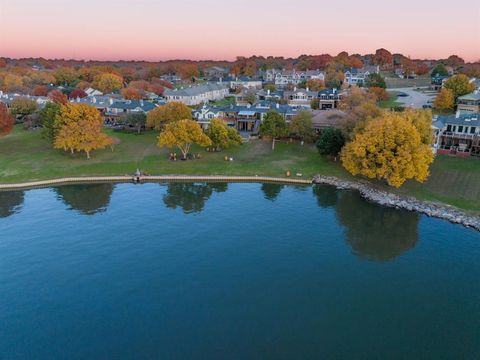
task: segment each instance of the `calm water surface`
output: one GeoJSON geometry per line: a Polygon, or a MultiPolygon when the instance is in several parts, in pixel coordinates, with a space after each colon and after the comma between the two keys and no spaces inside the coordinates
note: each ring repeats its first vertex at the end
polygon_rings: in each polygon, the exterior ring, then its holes
{"type": "Polygon", "coordinates": [[[480,233],[463,227],[409,212],[385,208],[366,202],[355,192],[335,190],[329,187],[293,187],[271,184],[170,184],[69,186],[20,192],[0,192],[0,359],[480,359],[480,233]]]}

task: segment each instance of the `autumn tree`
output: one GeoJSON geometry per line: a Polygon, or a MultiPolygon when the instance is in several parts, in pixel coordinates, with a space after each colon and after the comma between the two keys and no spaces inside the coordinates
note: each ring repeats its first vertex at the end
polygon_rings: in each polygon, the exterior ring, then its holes
{"type": "Polygon", "coordinates": [[[37,86],[34,88],[33,89],[31,94],[34,96],[47,96],[49,91],[49,89],[47,86],[41,85],[42,86],[37,86]]]}
{"type": "Polygon", "coordinates": [[[87,97],[87,93],[84,91],[80,89],[75,89],[70,92],[69,97],[70,99],[74,99],[87,97]]]}
{"type": "Polygon", "coordinates": [[[123,87],[123,80],[121,76],[115,74],[109,73],[103,73],[103,74],[96,76],[93,84],[95,88],[98,88],[101,92],[106,93],[110,93],[119,90],[123,87]]]}
{"type": "Polygon", "coordinates": [[[85,104],[69,103],[61,107],[59,112],[56,116],[54,126],[57,130],[54,141],[54,148],[69,151],[73,154],[75,151],[79,152],[84,151],[89,160],[91,150],[102,149],[109,145],[113,144],[113,139],[106,135],[102,132],[103,120],[100,113],[95,107],[85,104]]]}
{"type": "Polygon", "coordinates": [[[12,116],[10,114],[6,105],[2,102],[0,102],[0,136],[4,136],[11,132],[13,128],[14,124],[14,120],[12,116]]]}
{"type": "Polygon", "coordinates": [[[127,85],[131,88],[140,89],[140,90],[147,91],[150,85],[150,84],[148,81],[144,80],[135,80],[137,81],[132,81],[127,85]]]}
{"type": "Polygon", "coordinates": [[[289,130],[290,134],[293,134],[297,136],[302,140],[310,140],[313,136],[314,132],[313,130],[312,117],[312,113],[306,110],[302,110],[294,116],[289,125],[289,130]]]}
{"type": "Polygon", "coordinates": [[[60,91],[58,90],[53,90],[49,92],[48,96],[52,102],[54,102],[58,104],[62,104],[63,105],[68,103],[68,99],[67,96],[60,91]]]}
{"type": "Polygon", "coordinates": [[[40,112],[39,114],[42,125],[42,136],[46,139],[53,143],[57,131],[55,127],[55,120],[60,111],[61,105],[55,102],[48,102],[40,112]]]}
{"type": "Polygon", "coordinates": [[[228,148],[229,146],[242,143],[242,139],[237,130],[236,129],[227,127],[225,123],[220,119],[212,119],[206,132],[207,136],[211,139],[212,144],[217,151],[228,148]]]}
{"type": "Polygon", "coordinates": [[[131,87],[127,87],[127,88],[122,89],[121,93],[124,98],[130,100],[139,100],[143,98],[145,94],[143,90],[131,87]]]}
{"type": "Polygon", "coordinates": [[[192,120],[185,119],[166,124],[164,129],[160,134],[158,138],[158,146],[171,148],[176,147],[180,150],[184,159],[186,159],[192,145],[197,144],[204,147],[211,145],[213,143],[210,139],[202,130],[198,123],[192,120]]]}
{"type": "Polygon", "coordinates": [[[248,91],[242,95],[244,101],[250,104],[255,104],[256,100],[257,102],[257,97],[255,92],[253,91],[248,91]]]}
{"type": "Polygon", "coordinates": [[[34,100],[30,99],[26,97],[17,97],[12,101],[11,106],[11,113],[14,115],[23,115],[21,116],[29,115],[33,113],[37,110],[38,106],[37,102],[34,100]]]}
{"type": "Polygon", "coordinates": [[[61,67],[55,70],[54,70],[52,74],[55,79],[55,83],[58,85],[73,85],[76,80],[77,80],[79,76],[77,71],[73,68],[69,67],[61,67]]]}
{"type": "Polygon", "coordinates": [[[472,83],[470,83],[470,79],[464,74],[460,74],[450,77],[444,84],[444,88],[451,90],[453,93],[455,100],[459,97],[465,95],[474,91],[476,86],[472,83]]]}
{"type": "Polygon", "coordinates": [[[330,127],[322,131],[319,138],[316,143],[316,147],[321,155],[325,155],[332,156],[336,158],[345,144],[345,138],[341,130],[334,128],[330,127]]]}
{"type": "Polygon", "coordinates": [[[147,127],[152,128],[156,130],[161,130],[165,124],[176,121],[186,119],[192,119],[192,111],[189,107],[182,103],[178,102],[171,102],[164,105],[156,108],[147,113],[147,127]]]}
{"type": "Polygon", "coordinates": [[[319,91],[325,89],[325,83],[323,80],[317,79],[310,79],[305,82],[305,87],[312,91],[319,91]]]}
{"type": "Polygon", "coordinates": [[[344,146],[341,155],[343,165],[352,175],[362,175],[374,179],[384,179],[390,186],[399,187],[408,179],[414,179],[423,183],[429,175],[429,166],[433,160],[433,154],[429,145],[422,142],[420,133],[404,113],[385,113],[382,117],[368,122],[365,128],[361,133],[357,133],[353,141],[344,146]]]}
{"type": "Polygon", "coordinates": [[[387,67],[392,65],[393,63],[393,57],[391,53],[387,50],[383,48],[376,50],[376,52],[374,56],[374,63],[383,67],[387,67]]]}
{"type": "Polygon", "coordinates": [[[446,61],[447,65],[451,66],[456,68],[457,67],[464,65],[465,63],[464,59],[456,55],[450,55],[446,61]]]}
{"type": "Polygon", "coordinates": [[[390,97],[389,93],[383,88],[379,87],[371,87],[367,90],[372,94],[374,94],[378,101],[384,101],[389,99],[390,97]]]}
{"type": "Polygon", "coordinates": [[[447,88],[442,88],[438,95],[437,96],[434,102],[434,108],[440,110],[451,110],[454,108],[455,104],[455,99],[454,94],[452,90],[447,88]]]}
{"type": "Polygon", "coordinates": [[[18,75],[10,73],[8,73],[3,80],[3,83],[2,87],[4,91],[9,92],[23,92],[24,88],[22,77],[18,75]]]}
{"type": "Polygon", "coordinates": [[[344,79],[344,75],[343,71],[335,66],[336,65],[331,64],[326,68],[325,81],[326,86],[330,88],[339,88],[342,86],[344,79]]]}
{"type": "Polygon", "coordinates": [[[282,115],[275,111],[269,111],[265,116],[265,118],[260,126],[260,136],[270,137],[272,140],[272,150],[274,149],[275,143],[276,138],[288,135],[288,128],[285,120],[282,115]]]}

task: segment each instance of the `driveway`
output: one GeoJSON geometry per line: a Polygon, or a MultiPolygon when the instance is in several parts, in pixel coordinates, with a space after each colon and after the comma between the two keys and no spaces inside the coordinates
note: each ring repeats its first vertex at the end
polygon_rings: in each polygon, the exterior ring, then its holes
{"type": "Polygon", "coordinates": [[[421,108],[428,103],[429,99],[430,100],[434,101],[435,95],[427,94],[414,90],[414,88],[391,88],[386,91],[394,91],[402,93],[408,96],[398,96],[397,101],[405,104],[405,107],[417,108],[421,108]]]}

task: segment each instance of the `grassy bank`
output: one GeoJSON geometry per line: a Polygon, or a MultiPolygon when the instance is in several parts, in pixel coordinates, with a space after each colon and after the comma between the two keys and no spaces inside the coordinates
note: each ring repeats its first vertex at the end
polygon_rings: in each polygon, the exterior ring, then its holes
{"type": "MultiPolygon", "coordinates": [[[[302,146],[297,143],[276,142],[275,151],[271,151],[271,141],[254,141],[228,150],[224,152],[211,153],[199,148],[194,148],[193,152],[202,154],[202,159],[172,162],[168,160],[169,149],[161,149],[156,146],[156,134],[152,132],[141,135],[108,132],[117,141],[114,150],[108,149],[94,152],[92,159],[87,160],[83,154],[72,155],[51,148],[50,144],[42,139],[39,131],[25,131],[18,127],[11,134],[0,140],[0,183],[9,183],[31,181],[73,176],[102,176],[131,174],[138,168],[149,174],[156,175],[179,174],[216,175],[253,175],[282,177],[288,169],[292,174],[301,173],[304,179],[320,174],[349,179],[354,179],[342,168],[340,163],[320,156],[313,145],[302,146]],[[224,161],[225,155],[233,157],[234,161],[224,161]]],[[[424,184],[409,182],[397,192],[425,200],[440,201],[467,210],[480,213],[480,161],[472,159],[464,159],[438,156],[432,166],[430,179],[424,184]]],[[[371,182],[374,186],[387,189],[383,183],[371,182]]]]}
{"type": "Polygon", "coordinates": [[[378,102],[378,106],[381,108],[386,109],[390,109],[399,106],[404,106],[404,104],[399,102],[397,102],[398,98],[398,92],[389,92],[390,97],[389,98],[388,100],[380,101],[378,102]]]}

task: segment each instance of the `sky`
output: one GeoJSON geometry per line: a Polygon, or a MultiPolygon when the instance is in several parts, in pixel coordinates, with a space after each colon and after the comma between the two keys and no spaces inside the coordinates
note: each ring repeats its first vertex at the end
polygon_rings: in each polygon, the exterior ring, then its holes
{"type": "Polygon", "coordinates": [[[145,60],[154,61],[172,59],[234,60],[236,56],[264,55],[295,57],[304,54],[338,53],[342,51],[365,54],[382,47],[394,53],[402,53],[413,58],[445,58],[454,53],[469,61],[480,60],[480,0],[463,0],[459,3],[434,0],[340,0],[119,0],[0,0],[0,56],[90,59],[99,60],[145,60]]]}

